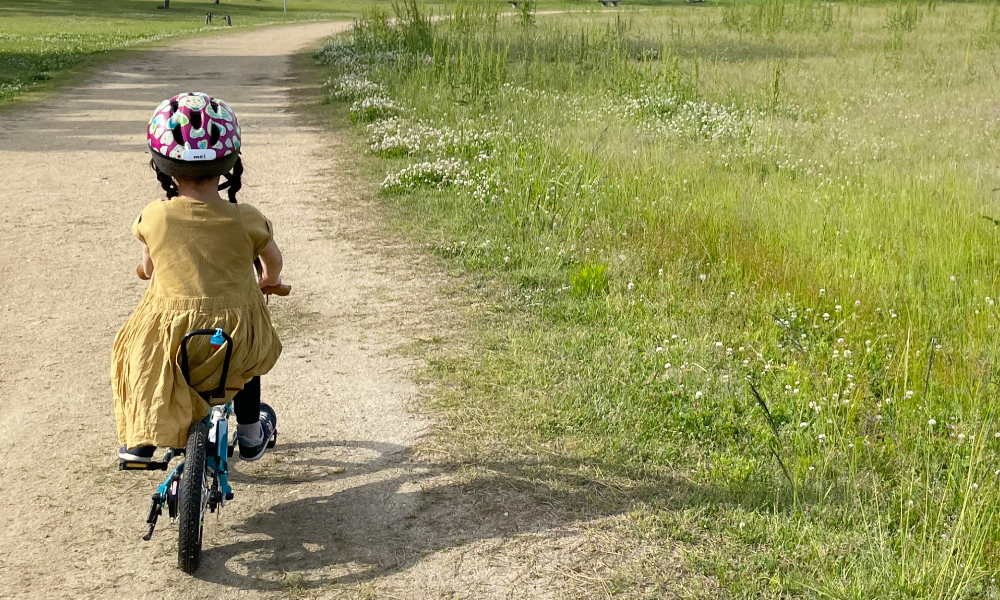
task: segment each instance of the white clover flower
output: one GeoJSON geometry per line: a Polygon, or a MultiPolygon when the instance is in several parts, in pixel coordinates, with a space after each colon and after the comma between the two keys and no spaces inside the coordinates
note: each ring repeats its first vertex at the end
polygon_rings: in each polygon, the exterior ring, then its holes
{"type": "Polygon", "coordinates": [[[803,429],[808,427],[808,423],[806,422],[800,422],[799,426],[803,429]]]}
{"type": "Polygon", "coordinates": [[[928,420],[928,425],[933,426],[937,424],[937,421],[934,419],[932,418],[928,420]]]}
{"type": "Polygon", "coordinates": [[[365,76],[349,73],[339,78],[335,81],[331,80],[324,86],[328,88],[326,93],[327,97],[338,100],[353,100],[382,92],[382,87],[378,84],[367,79],[365,76]]]}
{"type": "Polygon", "coordinates": [[[822,318],[823,316],[824,321],[825,321],[829,320],[830,316],[829,313],[823,313],[822,318]]]}
{"type": "Polygon", "coordinates": [[[370,122],[388,118],[397,114],[403,109],[390,98],[377,93],[371,96],[355,101],[350,110],[350,118],[352,122],[370,122]]]}
{"type": "Polygon", "coordinates": [[[457,159],[439,159],[432,162],[426,162],[412,164],[398,172],[387,176],[381,187],[384,192],[395,192],[427,186],[442,189],[449,186],[456,186],[473,187],[474,182],[468,169],[468,162],[457,159]]]}

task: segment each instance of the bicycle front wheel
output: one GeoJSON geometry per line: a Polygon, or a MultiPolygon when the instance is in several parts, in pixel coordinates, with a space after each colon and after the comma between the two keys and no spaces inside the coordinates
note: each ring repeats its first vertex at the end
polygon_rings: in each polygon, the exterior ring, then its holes
{"type": "Polygon", "coordinates": [[[208,428],[206,422],[200,421],[191,425],[185,455],[184,465],[180,481],[178,496],[178,519],[179,531],[178,564],[183,571],[191,575],[200,564],[204,517],[209,495],[209,486],[207,481],[206,462],[208,428]]]}

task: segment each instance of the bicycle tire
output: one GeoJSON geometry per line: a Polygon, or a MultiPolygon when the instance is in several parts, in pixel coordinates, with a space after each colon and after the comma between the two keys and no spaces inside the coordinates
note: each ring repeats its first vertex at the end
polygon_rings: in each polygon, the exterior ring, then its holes
{"type": "Polygon", "coordinates": [[[205,500],[206,472],[206,457],[208,441],[208,428],[205,422],[201,421],[191,424],[185,455],[185,460],[178,493],[178,520],[179,530],[178,565],[185,573],[192,574],[200,565],[205,500]]]}

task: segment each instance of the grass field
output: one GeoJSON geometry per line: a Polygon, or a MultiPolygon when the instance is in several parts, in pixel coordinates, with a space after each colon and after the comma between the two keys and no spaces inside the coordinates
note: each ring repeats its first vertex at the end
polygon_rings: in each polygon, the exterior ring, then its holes
{"type": "Polygon", "coordinates": [[[321,19],[353,18],[367,8],[378,4],[377,0],[356,0],[348,3],[331,0],[288,0],[288,14],[283,13],[282,0],[225,0],[216,6],[211,0],[172,0],[170,10],[159,10],[162,0],[3,0],[0,4],[0,105],[54,79],[58,81],[75,69],[108,58],[111,52],[130,48],[175,36],[215,32],[228,29],[221,17],[231,15],[234,29],[266,24],[321,19]],[[214,12],[213,24],[205,25],[205,16],[208,11],[214,12]]]}
{"type": "MultiPolygon", "coordinates": [[[[724,6],[678,6],[636,14],[498,17],[493,4],[459,4],[451,21],[432,22],[411,6],[396,23],[374,14],[320,51],[331,109],[352,119],[386,175],[381,192],[402,230],[462,277],[464,293],[482,305],[472,331],[451,342],[428,341],[429,378],[440,385],[457,449],[481,464],[523,459],[538,475],[594,492],[590,515],[627,511],[627,535],[645,539],[667,557],[681,547],[686,565],[724,586],[734,598],[996,598],[1000,527],[995,519],[1000,483],[997,377],[1000,267],[997,153],[1000,139],[1000,4],[919,3],[851,4],[763,0],[724,6]]],[[[608,589],[624,596],[660,597],[685,586],[647,557],[612,576],[608,589]]]]}

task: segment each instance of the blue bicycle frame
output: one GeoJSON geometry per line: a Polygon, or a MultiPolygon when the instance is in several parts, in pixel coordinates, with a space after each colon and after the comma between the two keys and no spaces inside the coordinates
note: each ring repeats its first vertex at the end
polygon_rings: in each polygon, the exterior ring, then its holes
{"type": "MultiPolygon", "coordinates": [[[[213,406],[204,421],[208,429],[208,446],[206,453],[206,471],[212,476],[212,483],[209,491],[207,507],[213,513],[234,497],[228,478],[228,462],[233,453],[233,447],[229,442],[228,420],[232,412],[232,402],[223,405],[213,406]]],[[[180,346],[181,360],[181,369],[186,381],[190,384],[187,344],[190,339],[196,336],[211,336],[211,345],[216,349],[225,346],[226,351],[223,366],[223,370],[219,386],[211,391],[200,393],[205,400],[225,397],[225,385],[232,352],[233,339],[221,329],[205,329],[188,332],[183,338],[180,346]]],[[[176,518],[179,482],[185,465],[183,461],[172,469],[153,495],[148,519],[149,529],[143,540],[150,540],[163,507],[167,505],[169,518],[176,518]]],[[[161,462],[139,463],[120,461],[120,469],[166,470],[173,457],[183,453],[182,449],[170,448],[161,462]]]]}

